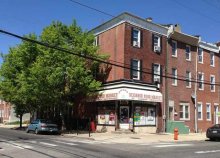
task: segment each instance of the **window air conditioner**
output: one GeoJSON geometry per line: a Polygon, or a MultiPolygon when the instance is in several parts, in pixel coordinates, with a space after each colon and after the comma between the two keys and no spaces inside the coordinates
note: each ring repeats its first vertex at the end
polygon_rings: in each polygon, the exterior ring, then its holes
{"type": "Polygon", "coordinates": [[[133,41],[133,46],[139,46],[139,42],[137,41],[133,41]]]}
{"type": "Polygon", "coordinates": [[[154,51],[156,52],[160,52],[161,50],[162,49],[158,46],[154,46],[154,51]]]}
{"type": "Polygon", "coordinates": [[[154,78],[154,82],[156,82],[160,83],[160,78],[154,78]]]}

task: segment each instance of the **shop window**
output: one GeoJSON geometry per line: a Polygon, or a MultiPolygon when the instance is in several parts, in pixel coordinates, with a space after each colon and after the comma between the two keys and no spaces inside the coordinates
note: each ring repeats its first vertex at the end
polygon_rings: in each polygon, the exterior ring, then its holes
{"type": "Polygon", "coordinates": [[[115,113],[115,107],[113,106],[99,106],[98,109],[98,124],[105,125],[115,125],[115,118],[116,120],[115,113]]]}
{"type": "Polygon", "coordinates": [[[156,125],[156,108],[152,106],[137,106],[135,107],[134,116],[134,125],[156,125]]]}

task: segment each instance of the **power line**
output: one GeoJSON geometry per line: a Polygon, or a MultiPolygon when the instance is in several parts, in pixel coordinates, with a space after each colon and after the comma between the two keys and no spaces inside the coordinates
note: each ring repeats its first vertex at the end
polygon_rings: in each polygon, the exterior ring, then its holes
{"type": "Polygon", "coordinates": [[[199,81],[193,80],[189,81],[188,79],[177,78],[176,76],[172,76],[172,77],[164,75],[155,74],[140,70],[135,69],[130,67],[123,66],[113,63],[109,62],[99,59],[93,57],[80,54],[72,52],[71,51],[64,48],[63,48],[53,45],[43,42],[42,42],[25,37],[23,37],[13,33],[5,31],[1,29],[0,28],[0,33],[1,33],[17,38],[28,42],[33,43],[49,48],[53,49],[66,53],[73,55],[78,56],[82,58],[83,58],[96,61],[102,63],[107,64],[118,67],[131,70],[138,71],[143,73],[152,75],[159,76],[162,78],[175,79],[177,80],[191,82],[196,83],[200,83],[210,85],[215,85],[220,86],[220,84],[213,84],[205,82],[202,82],[205,80],[199,81]]]}
{"type": "Polygon", "coordinates": [[[172,1],[174,2],[182,7],[187,9],[190,10],[190,11],[195,13],[201,16],[206,18],[211,21],[211,20],[217,23],[220,23],[220,21],[215,19],[212,17],[208,16],[205,14],[201,12],[196,11],[194,8],[189,7],[189,6],[179,2],[180,1],[174,0],[172,1]]]}
{"type": "Polygon", "coordinates": [[[95,8],[89,6],[81,3],[77,1],[73,0],[68,0],[71,2],[82,6],[90,9],[98,12],[106,15],[111,17],[115,17],[115,16],[108,13],[95,8]]]}

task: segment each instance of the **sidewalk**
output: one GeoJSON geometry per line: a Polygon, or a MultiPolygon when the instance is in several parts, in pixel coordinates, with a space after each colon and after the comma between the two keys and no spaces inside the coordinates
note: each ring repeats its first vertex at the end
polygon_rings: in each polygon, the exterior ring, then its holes
{"type": "Polygon", "coordinates": [[[135,144],[139,143],[143,144],[145,143],[164,142],[173,142],[192,141],[202,141],[207,140],[205,133],[192,133],[184,135],[178,135],[178,140],[174,140],[174,135],[172,134],[167,133],[161,134],[153,134],[149,133],[145,134],[120,134],[110,133],[106,132],[108,133],[91,133],[89,138],[89,134],[88,133],[84,134],[63,134],[62,136],[64,137],[81,138],[93,140],[98,141],[102,141],[116,143],[130,143],[135,144]]]}
{"type": "MultiPolygon", "coordinates": [[[[115,133],[108,132],[104,133],[90,133],[90,137],[89,138],[89,133],[80,133],[77,135],[76,133],[66,134],[68,133],[62,134],[61,133],[61,137],[70,138],[75,139],[73,138],[82,139],[86,139],[90,140],[107,142],[118,143],[125,143],[138,144],[164,142],[174,142],[193,141],[202,141],[207,140],[206,135],[206,133],[198,133],[182,134],[178,135],[178,140],[174,140],[174,135],[169,133],[162,133],[158,134],[154,133],[148,133],[144,134],[132,133],[127,134],[123,133],[115,133]]],[[[0,124],[0,127],[7,128],[16,129],[14,128],[19,127],[19,125],[6,125],[0,124]]]]}

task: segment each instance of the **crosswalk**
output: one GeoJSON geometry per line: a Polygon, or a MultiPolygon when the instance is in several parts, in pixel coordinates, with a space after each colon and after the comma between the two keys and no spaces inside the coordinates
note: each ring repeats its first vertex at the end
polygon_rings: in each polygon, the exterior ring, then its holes
{"type": "MultiPolygon", "coordinates": [[[[103,141],[85,140],[77,140],[69,141],[53,140],[49,142],[40,141],[32,140],[28,140],[26,141],[21,141],[23,142],[15,141],[2,141],[0,144],[0,145],[3,144],[6,146],[10,146],[14,148],[21,149],[30,149],[34,148],[35,145],[45,146],[52,147],[56,147],[64,145],[71,146],[75,146],[83,144],[116,144],[113,142],[107,141],[103,141]]],[[[193,144],[187,143],[176,143],[164,142],[152,143],[148,142],[150,143],[135,144],[135,145],[140,146],[146,146],[156,148],[163,148],[180,147],[193,146],[193,144]]],[[[2,148],[1,150],[3,150],[2,148]]]]}

